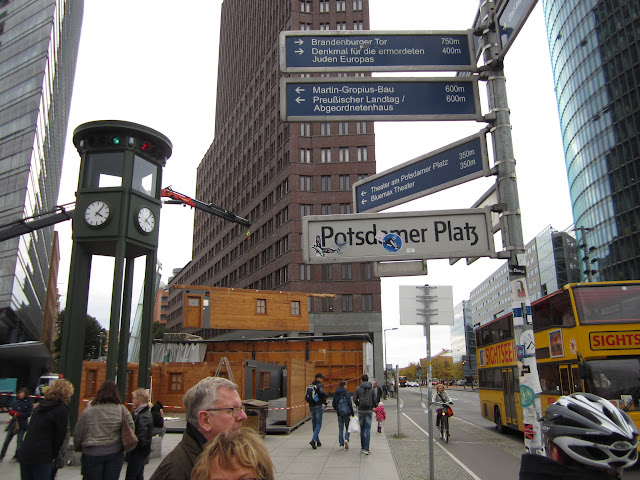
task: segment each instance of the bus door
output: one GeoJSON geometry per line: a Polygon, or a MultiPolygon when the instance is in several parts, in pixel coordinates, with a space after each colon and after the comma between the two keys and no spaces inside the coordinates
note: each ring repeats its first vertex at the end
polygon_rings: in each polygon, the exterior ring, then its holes
{"type": "Polygon", "coordinates": [[[518,429],[518,419],[515,398],[515,392],[516,388],[520,389],[516,384],[515,374],[513,368],[506,369],[502,369],[503,390],[505,406],[505,421],[507,425],[518,429]]]}
{"type": "Polygon", "coordinates": [[[559,365],[560,377],[560,387],[562,395],[568,395],[572,393],[584,391],[581,378],[579,377],[578,365],[574,364],[573,365],[565,364],[563,365],[559,365]]]}

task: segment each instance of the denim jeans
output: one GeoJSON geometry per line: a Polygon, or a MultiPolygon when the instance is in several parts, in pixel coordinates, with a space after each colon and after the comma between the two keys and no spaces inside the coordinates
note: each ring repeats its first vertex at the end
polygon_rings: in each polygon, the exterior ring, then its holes
{"type": "Polygon", "coordinates": [[[84,480],[118,480],[124,461],[124,452],[120,452],[115,454],[100,456],[88,455],[83,453],[81,457],[82,472],[84,480]]]}
{"type": "Polygon", "coordinates": [[[372,421],[373,412],[368,412],[362,413],[358,412],[358,416],[360,425],[361,448],[368,451],[369,449],[370,437],[370,433],[372,421]]]}
{"type": "Polygon", "coordinates": [[[344,416],[338,415],[339,437],[339,442],[340,446],[344,446],[344,441],[349,441],[350,433],[348,430],[349,423],[351,416],[344,416]]]}
{"type": "Polygon", "coordinates": [[[128,466],[126,472],[125,480],[143,480],[144,469],[146,461],[148,454],[130,453],[127,457],[128,466]]]}
{"type": "Polygon", "coordinates": [[[0,453],[0,458],[4,458],[8,448],[14,435],[18,436],[17,437],[17,441],[16,452],[19,450],[22,445],[24,435],[26,431],[21,428],[18,431],[15,435],[10,427],[6,435],[4,443],[2,449],[0,453]]]}
{"type": "Polygon", "coordinates": [[[313,431],[313,435],[312,440],[317,442],[319,439],[319,434],[322,426],[323,406],[319,404],[318,406],[310,407],[310,411],[312,422],[313,431]]]}
{"type": "Polygon", "coordinates": [[[21,480],[34,480],[49,479],[51,478],[53,465],[51,463],[47,464],[20,464],[20,476],[21,480]]]}

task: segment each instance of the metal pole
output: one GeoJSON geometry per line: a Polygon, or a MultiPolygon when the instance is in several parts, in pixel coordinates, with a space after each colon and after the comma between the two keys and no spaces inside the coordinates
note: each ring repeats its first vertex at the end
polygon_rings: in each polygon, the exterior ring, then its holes
{"type": "Polygon", "coordinates": [[[396,395],[397,420],[397,435],[400,436],[401,434],[400,410],[399,389],[399,369],[396,363],[395,372],[395,385],[394,387],[396,395]]]}

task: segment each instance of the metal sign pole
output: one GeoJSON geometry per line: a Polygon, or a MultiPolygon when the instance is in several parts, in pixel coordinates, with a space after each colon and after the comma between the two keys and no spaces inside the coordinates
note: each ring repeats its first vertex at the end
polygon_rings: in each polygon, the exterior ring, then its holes
{"type": "Polygon", "coordinates": [[[395,370],[395,383],[394,388],[396,397],[397,419],[397,435],[400,436],[401,434],[400,410],[399,387],[399,368],[396,363],[395,370]]]}
{"type": "Polygon", "coordinates": [[[434,475],[435,471],[434,466],[433,439],[433,414],[431,406],[431,388],[432,368],[431,361],[430,316],[438,311],[429,309],[429,306],[437,297],[429,295],[429,290],[436,287],[432,287],[426,285],[417,288],[424,288],[424,295],[419,299],[425,302],[425,309],[417,312],[424,317],[424,329],[426,341],[427,365],[427,394],[428,398],[427,402],[428,430],[429,441],[428,442],[429,464],[430,480],[434,480],[434,475]]]}

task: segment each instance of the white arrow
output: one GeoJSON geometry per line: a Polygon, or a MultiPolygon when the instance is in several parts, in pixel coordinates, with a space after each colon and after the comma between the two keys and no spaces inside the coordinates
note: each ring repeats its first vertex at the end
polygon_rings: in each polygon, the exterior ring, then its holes
{"type": "Polygon", "coordinates": [[[301,45],[305,42],[301,39],[299,39],[295,41],[293,42],[299,45],[301,45]]]}
{"type": "Polygon", "coordinates": [[[362,198],[361,204],[365,205],[363,204],[367,203],[367,200],[363,199],[362,198]]]}
{"type": "Polygon", "coordinates": [[[294,100],[298,103],[304,102],[305,100],[305,99],[298,97],[294,100]]]}
{"type": "Polygon", "coordinates": [[[304,49],[303,51],[300,47],[299,49],[294,52],[297,53],[300,55],[304,53],[304,49]]]}
{"type": "Polygon", "coordinates": [[[360,195],[363,197],[366,195],[366,192],[363,190],[360,195]]]}
{"type": "Polygon", "coordinates": [[[306,90],[300,87],[297,87],[295,90],[296,93],[299,94],[300,94],[300,93],[305,91],[306,90]]]}

